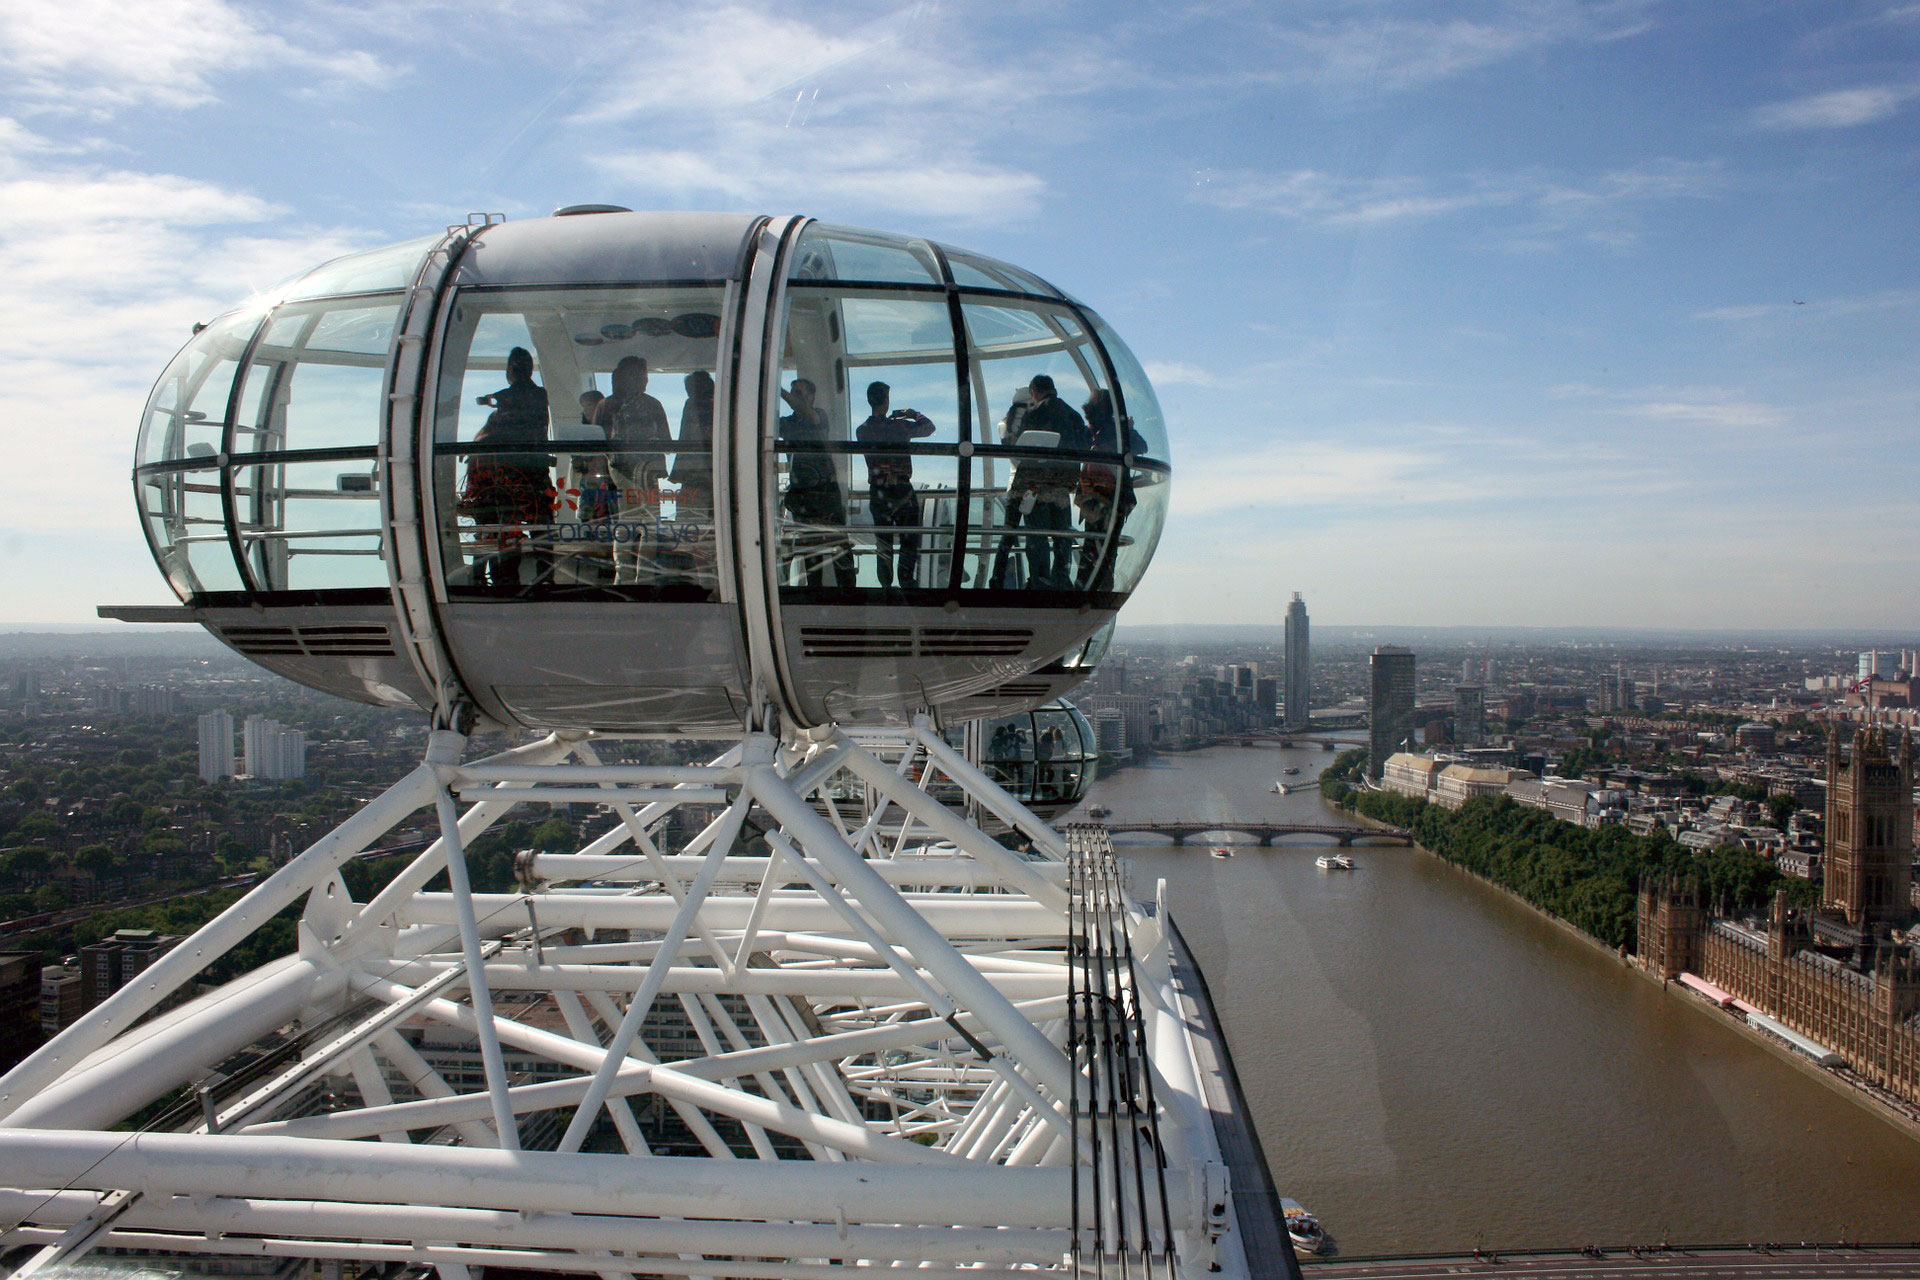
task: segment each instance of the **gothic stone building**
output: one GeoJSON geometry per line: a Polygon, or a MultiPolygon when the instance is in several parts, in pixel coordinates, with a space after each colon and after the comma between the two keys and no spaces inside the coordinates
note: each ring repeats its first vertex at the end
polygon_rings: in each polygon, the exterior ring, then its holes
{"type": "Polygon", "coordinates": [[[1688,971],[1839,1054],[1859,1075],[1909,1101],[1920,1104],[1920,942],[1895,936],[1911,922],[1913,741],[1869,726],[1860,731],[1844,757],[1837,736],[1829,744],[1827,877],[1819,911],[1809,913],[1788,908],[1784,891],[1777,895],[1765,925],[1711,917],[1692,887],[1665,883],[1643,885],[1639,899],[1638,953],[1641,964],[1669,979],[1688,971]]]}

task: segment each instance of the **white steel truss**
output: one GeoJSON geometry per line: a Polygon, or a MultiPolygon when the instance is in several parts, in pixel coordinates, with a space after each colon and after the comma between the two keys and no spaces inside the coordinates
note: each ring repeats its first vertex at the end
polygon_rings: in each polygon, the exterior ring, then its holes
{"type": "Polygon", "coordinates": [[[0,1248],[33,1247],[19,1274],[44,1272],[97,1249],[431,1266],[458,1280],[474,1266],[621,1276],[812,1280],[864,1266],[969,1276],[1032,1269],[1118,1274],[1247,1273],[1218,1146],[1173,985],[1161,914],[1132,898],[1098,828],[1050,829],[921,721],[908,731],[820,730],[785,740],[750,733],[706,765],[603,764],[604,735],[563,734],[468,763],[461,734],[434,732],[423,764],[0,1080],[0,1248]],[[476,892],[469,882],[467,846],[520,805],[585,806],[599,832],[576,851],[523,853],[515,892],[476,892]],[[179,1007],[153,1013],[274,915],[304,899],[296,952],[179,1007]],[[339,869],[411,814],[432,807],[441,835],[367,902],[354,902],[339,869]],[[1011,833],[995,838],[963,812],[1011,833]]]}

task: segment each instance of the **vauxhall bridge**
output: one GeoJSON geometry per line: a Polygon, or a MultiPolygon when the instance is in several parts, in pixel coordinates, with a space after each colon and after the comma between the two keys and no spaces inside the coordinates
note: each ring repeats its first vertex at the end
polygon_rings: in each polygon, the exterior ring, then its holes
{"type": "Polygon", "coordinates": [[[1198,821],[1185,822],[1148,821],[1142,822],[1106,823],[1106,828],[1111,834],[1148,833],[1163,836],[1175,845],[1182,845],[1193,836],[1215,833],[1233,833],[1257,836],[1260,847],[1270,846],[1279,838],[1291,835],[1310,835],[1334,838],[1341,847],[1348,847],[1362,839],[1373,839],[1395,844],[1412,845],[1411,834],[1406,829],[1393,827],[1369,828],[1338,824],[1219,822],[1198,821]]]}

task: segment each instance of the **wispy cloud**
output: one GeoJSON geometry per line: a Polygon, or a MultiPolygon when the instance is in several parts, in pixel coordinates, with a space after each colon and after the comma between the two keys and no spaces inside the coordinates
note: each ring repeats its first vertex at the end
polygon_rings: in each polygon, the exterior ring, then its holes
{"type": "Polygon", "coordinates": [[[1299,6],[1276,7],[1265,32],[1273,55],[1269,68],[1252,74],[1271,81],[1303,81],[1386,90],[1417,88],[1561,44],[1602,42],[1647,30],[1649,5],[1638,0],[1586,6],[1567,0],[1513,0],[1474,8],[1470,15],[1440,15],[1396,5],[1350,6],[1326,15],[1299,16],[1299,6]],[[1410,16],[1392,14],[1397,7],[1410,16]]]}
{"type": "Polygon", "coordinates": [[[1824,319],[1920,308],[1920,289],[1897,289],[1847,297],[1819,298],[1716,307],[1694,313],[1693,319],[1720,322],[1742,322],[1785,318],[1804,319],[1824,319]]]}
{"type": "Polygon", "coordinates": [[[1752,114],[1753,122],[1762,128],[1780,130],[1809,130],[1849,128],[1873,123],[1892,117],[1909,101],[1920,96],[1920,84],[1880,84],[1836,90],[1791,99],[1759,107],[1752,114]]]}
{"type": "Polygon", "coordinates": [[[1683,426],[1729,429],[1760,429],[1777,427],[1788,421],[1787,414],[1780,408],[1767,404],[1731,399],[1676,399],[1643,402],[1633,407],[1633,412],[1643,418],[1683,426]]]}
{"type": "Polygon", "coordinates": [[[1625,244],[1635,233],[1628,212],[1658,202],[1717,195],[1727,188],[1717,164],[1662,158],[1634,168],[1614,170],[1584,179],[1529,173],[1472,176],[1446,181],[1407,177],[1349,177],[1308,169],[1279,173],[1209,173],[1195,185],[1191,199],[1223,208],[1256,210],[1327,228],[1356,228],[1428,221],[1478,211],[1504,212],[1506,227],[1524,244],[1574,235],[1609,244],[1625,244]]]}
{"type": "Polygon", "coordinates": [[[589,130],[598,127],[673,136],[673,145],[615,146],[596,162],[603,170],[643,190],[649,202],[722,201],[807,208],[874,209],[966,222],[1019,222],[1035,213],[1048,185],[1039,173],[1013,158],[1030,153],[1021,124],[1044,112],[1057,142],[1073,136],[1072,99],[1114,81],[1095,47],[988,55],[977,45],[977,35],[937,9],[918,5],[886,20],[862,26],[733,4],[696,12],[649,30],[632,53],[645,75],[611,66],[591,104],[575,114],[572,123],[589,130]]]}
{"type": "Polygon", "coordinates": [[[0,7],[0,67],[16,100],[40,110],[61,110],[100,118],[139,104],[183,109],[215,100],[215,80],[225,72],[290,66],[329,79],[368,85],[386,79],[389,68],[366,51],[306,47],[259,23],[249,12],[224,0],[145,0],[133,5],[111,0],[10,0],[0,7]]]}
{"type": "Polygon", "coordinates": [[[1409,178],[1355,178],[1306,169],[1274,174],[1251,172],[1208,173],[1196,184],[1193,199],[1227,209],[1255,209],[1304,222],[1331,227],[1426,219],[1474,208],[1513,203],[1523,197],[1519,185],[1480,181],[1450,193],[1435,192],[1424,180],[1409,178]]]}

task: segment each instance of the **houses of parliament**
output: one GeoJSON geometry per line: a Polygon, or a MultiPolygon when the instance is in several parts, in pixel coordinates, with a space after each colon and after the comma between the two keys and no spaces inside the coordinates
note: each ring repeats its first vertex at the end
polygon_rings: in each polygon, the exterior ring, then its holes
{"type": "Polygon", "coordinates": [[[1638,953],[1641,964],[1663,978],[1684,980],[1748,1014],[1750,1021],[1785,1029],[1840,1058],[1859,1076],[1912,1104],[1920,1104],[1920,931],[1912,902],[1914,745],[1912,736],[1868,724],[1843,751],[1838,731],[1829,739],[1827,769],[1827,847],[1821,903],[1812,911],[1790,908],[1784,890],[1777,894],[1764,925],[1715,916],[1700,900],[1696,887],[1668,882],[1642,886],[1638,906],[1638,953]]]}

